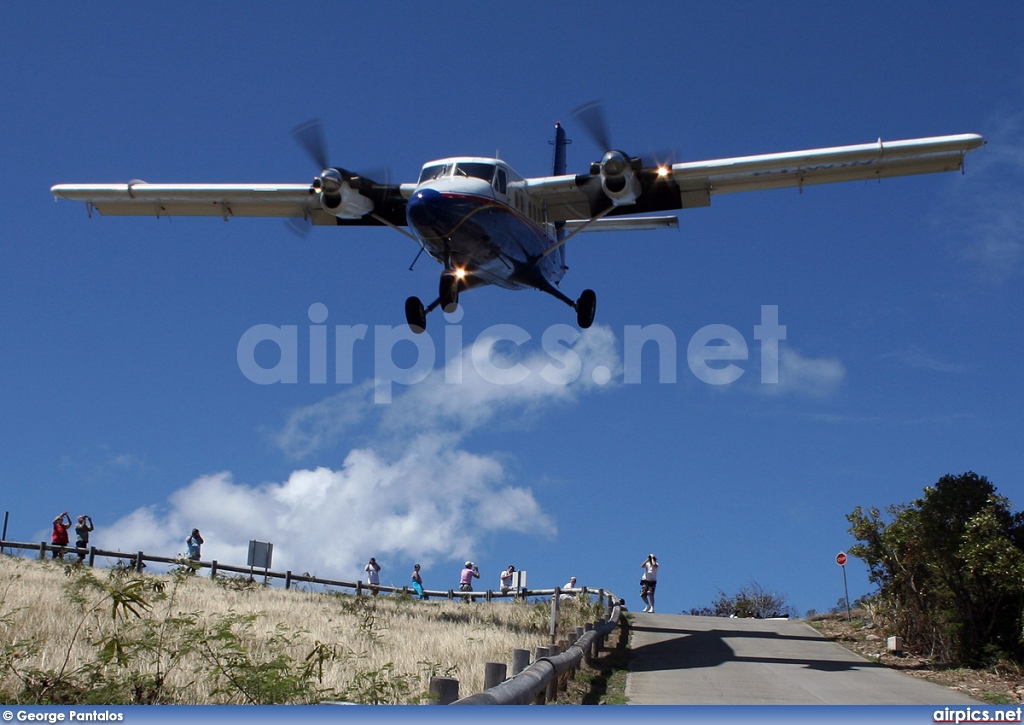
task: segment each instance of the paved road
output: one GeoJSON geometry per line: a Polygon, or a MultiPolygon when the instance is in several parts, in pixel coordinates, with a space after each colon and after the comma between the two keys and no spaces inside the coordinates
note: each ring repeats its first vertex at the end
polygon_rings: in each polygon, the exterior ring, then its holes
{"type": "Polygon", "coordinates": [[[977,704],[976,700],[948,688],[911,677],[864,660],[823,637],[809,625],[798,620],[762,620],[635,613],[630,646],[635,654],[627,677],[626,696],[631,704],[896,704],[914,705],[977,704]]]}

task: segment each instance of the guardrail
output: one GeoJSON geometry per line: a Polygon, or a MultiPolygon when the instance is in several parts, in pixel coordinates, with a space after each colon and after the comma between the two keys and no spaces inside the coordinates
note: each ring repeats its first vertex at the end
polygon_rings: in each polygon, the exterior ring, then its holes
{"type": "Polygon", "coordinates": [[[503,672],[490,678],[499,681],[483,691],[447,703],[444,693],[451,691],[447,684],[431,684],[432,690],[438,697],[439,704],[466,705],[503,705],[542,704],[556,699],[559,675],[577,669],[584,658],[590,660],[597,657],[604,645],[606,637],[618,626],[622,607],[615,605],[612,609],[611,615],[577,637],[576,641],[562,653],[557,646],[537,648],[535,662],[506,680],[503,672]]]}

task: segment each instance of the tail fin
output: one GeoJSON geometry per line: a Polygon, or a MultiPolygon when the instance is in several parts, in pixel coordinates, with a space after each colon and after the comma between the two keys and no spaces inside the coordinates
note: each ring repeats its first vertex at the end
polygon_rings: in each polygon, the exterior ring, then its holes
{"type": "MultiPolygon", "coordinates": [[[[560,176],[566,174],[566,147],[571,141],[566,138],[565,132],[560,123],[556,121],[555,130],[555,140],[551,142],[554,146],[553,175],[560,176]]],[[[556,238],[560,240],[565,236],[564,227],[564,222],[555,222],[556,238]]],[[[562,267],[565,268],[565,246],[563,245],[557,251],[562,267]]]]}
{"type": "Polygon", "coordinates": [[[556,122],[555,129],[555,139],[553,143],[554,147],[553,175],[558,176],[566,174],[566,153],[565,146],[572,142],[567,140],[564,130],[559,122],[556,122]]]}

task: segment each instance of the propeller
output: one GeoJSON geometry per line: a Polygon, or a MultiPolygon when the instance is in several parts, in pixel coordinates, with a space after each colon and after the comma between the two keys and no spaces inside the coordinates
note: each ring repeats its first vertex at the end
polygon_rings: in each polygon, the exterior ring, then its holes
{"type": "MultiPolygon", "coordinates": [[[[611,160],[610,153],[617,157],[608,171],[615,169],[615,173],[619,173],[619,165],[623,158],[629,159],[628,153],[616,150],[611,141],[602,101],[596,99],[587,102],[576,108],[572,114],[602,152],[607,160],[611,160]]],[[[656,168],[672,164],[677,155],[676,149],[672,149],[639,155],[643,167],[656,168]]]]}
{"type": "Polygon", "coordinates": [[[296,141],[313,161],[319,169],[324,170],[328,168],[326,144],[321,121],[317,119],[311,119],[297,126],[292,130],[292,134],[296,141]]]}
{"type": "Polygon", "coordinates": [[[602,152],[606,152],[612,149],[610,138],[603,108],[603,103],[599,100],[591,100],[577,107],[572,114],[581,124],[585,130],[602,152]]]}

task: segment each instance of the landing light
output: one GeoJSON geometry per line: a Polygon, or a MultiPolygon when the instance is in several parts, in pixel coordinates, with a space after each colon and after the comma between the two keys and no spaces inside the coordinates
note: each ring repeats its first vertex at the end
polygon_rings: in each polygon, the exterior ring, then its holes
{"type": "Polygon", "coordinates": [[[455,275],[458,279],[462,279],[466,277],[467,273],[465,269],[460,268],[455,270],[455,275]]]}
{"type": "Polygon", "coordinates": [[[668,176],[670,172],[669,168],[665,166],[659,166],[657,169],[657,174],[659,178],[664,178],[668,176]]]}

